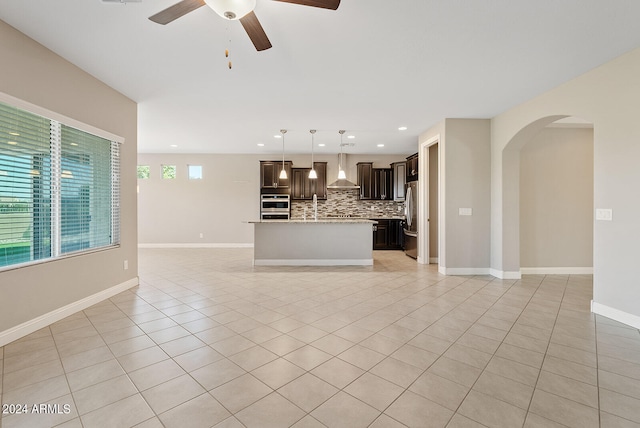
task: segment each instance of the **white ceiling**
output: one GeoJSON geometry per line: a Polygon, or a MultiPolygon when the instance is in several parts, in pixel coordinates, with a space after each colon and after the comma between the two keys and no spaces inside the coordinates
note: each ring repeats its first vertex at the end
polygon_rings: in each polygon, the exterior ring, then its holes
{"type": "Polygon", "coordinates": [[[317,129],[315,143],[326,143],[315,152],[338,153],[340,128],[356,136],[348,153],[415,153],[418,134],[445,118],[490,118],[640,45],[640,1],[628,0],[343,0],[337,12],[268,0],[257,0],[256,12],[274,48],[257,53],[238,22],[227,22],[205,6],[163,27],[146,19],[178,0],[147,0],[130,4],[105,3],[100,0],[0,0],[0,18],[135,101],[139,104],[139,152],[280,153],[282,145],[274,136],[286,127],[286,152],[310,152],[310,129],[317,129]],[[229,47],[234,68],[229,71],[223,50],[229,47]],[[398,126],[408,126],[408,131],[398,131],[398,126]]]}

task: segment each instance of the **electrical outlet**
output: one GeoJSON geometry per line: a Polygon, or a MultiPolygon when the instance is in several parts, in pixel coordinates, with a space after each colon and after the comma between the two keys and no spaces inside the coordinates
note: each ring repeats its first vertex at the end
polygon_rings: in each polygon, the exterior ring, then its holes
{"type": "Polygon", "coordinates": [[[124,270],[128,270],[129,265],[128,264],[128,260],[124,260],[123,264],[123,268],[124,270]]]}
{"type": "Polygon", "coordinates": [[[605,221],[612,221],[612,209],[596,209],[596,220],[605,221]]]}
{"type": "Polygon", "coordinates": [[[204,234],[202,233],[201,234],[200,232],[199,237],[201,240],[204,236],[204,234]]]}

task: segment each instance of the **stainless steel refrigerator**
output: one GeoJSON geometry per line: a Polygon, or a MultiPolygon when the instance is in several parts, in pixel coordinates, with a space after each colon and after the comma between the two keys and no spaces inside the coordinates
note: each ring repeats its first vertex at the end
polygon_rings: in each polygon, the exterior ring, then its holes
{"type": "Polygon", "coordinates": [[[418,181],[411,181],[406,184],[405,203],[405,215],[406,219],[404,223],[404,231],[403,229],[404,238],[405,254],[413,258],[417,258],[418,234],[417,202],[418,200],[418,181]]]}

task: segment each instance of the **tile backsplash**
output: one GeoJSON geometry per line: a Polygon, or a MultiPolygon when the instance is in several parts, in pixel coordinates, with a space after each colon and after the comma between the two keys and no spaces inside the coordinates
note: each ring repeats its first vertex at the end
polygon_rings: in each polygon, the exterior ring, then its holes
{"type": "MultiPolygon", "coordinates": [[[[374,218],[397,217],[404,215],[404,202],[397,202],[390,200],[360,200],[358,197],[359,193],[359,189],[327,189],[327,200],[318,200],[318,217],[347,216],[365,218],[374,218]]],[[[313,205],[311,201],[291,201],[291,218],[303,218],[305,209],[307,218],[313,217],[313,205]]]]}

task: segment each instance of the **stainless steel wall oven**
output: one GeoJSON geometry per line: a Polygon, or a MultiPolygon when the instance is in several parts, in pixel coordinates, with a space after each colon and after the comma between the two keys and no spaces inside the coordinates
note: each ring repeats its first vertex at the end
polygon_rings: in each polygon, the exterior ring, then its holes
{"type": "Polygon", "coordinates": [[[261,219],[284,219],[286,220],[290,218],[290,195],[284,194],[262,194],[261,197],[260,211],[261,219]]]}

